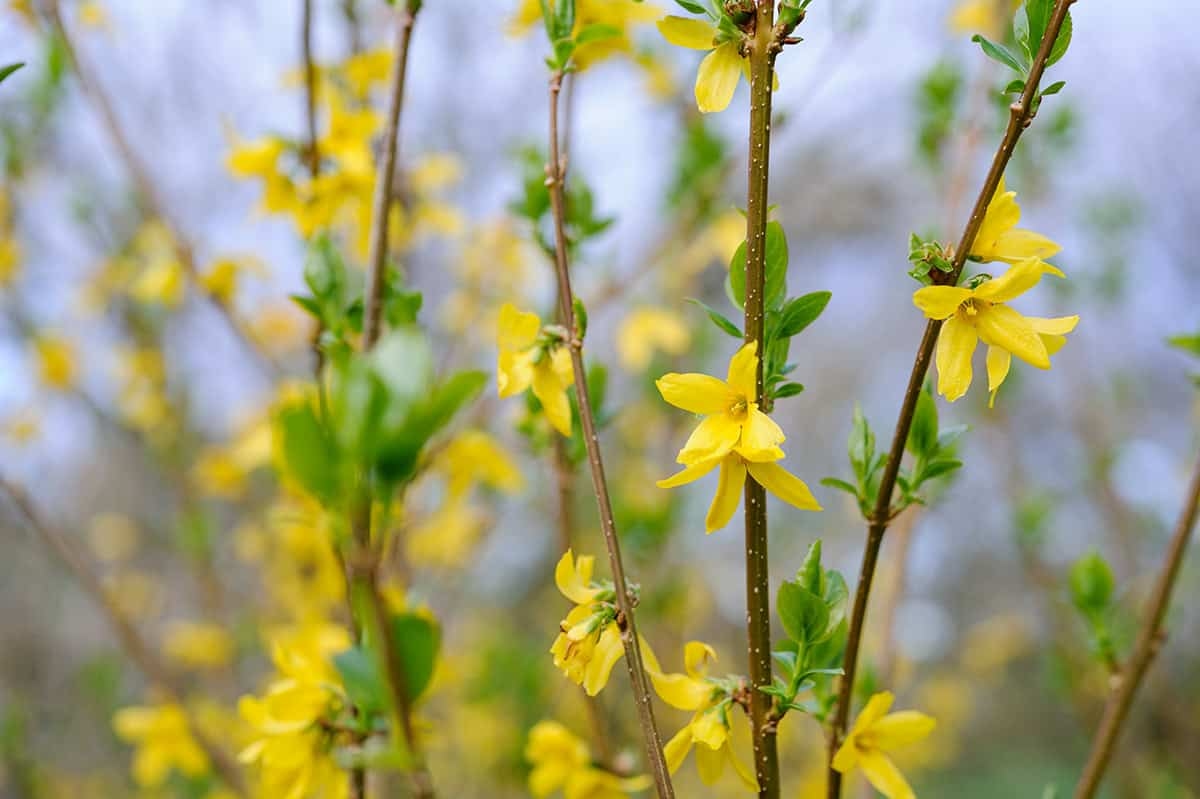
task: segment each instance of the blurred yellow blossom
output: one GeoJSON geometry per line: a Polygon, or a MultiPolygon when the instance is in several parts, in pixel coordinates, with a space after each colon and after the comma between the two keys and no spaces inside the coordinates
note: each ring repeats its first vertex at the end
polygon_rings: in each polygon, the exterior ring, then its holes
{"type": "Polygon", "coordinates": [[[616,663],[625,653],[615,618],[615,599],[611,584],[600,585],[592,581],[594,556],[581,556],[576,560],[569,549],[558,562],[555,572],[555,584],[563,596],[577,604],[560,624],[560,631],[550,651],[554,656],[554,664],[573,682],[583,686],[588,696],[595,696],[604,688],[616,663]]]}
{"type": "Polygon", "coordinates": [[[456,434],[438,455],[432,467],[445,475],[447,483],[447,495],[451,498],[463,497],[473,486],[478,485],[508,493],[515,493],[523,488],[524,480],[517,464],[496,438],[483,430],[469,429],[456,434]]]}
{"type": "Polygon", "coordinates": [[[42,383],[49,387],[60,390],[68,390],[73,388],[78,378],[77,356],[74,345],[69,341],[57,335],[45,334],[33,339],[33,353],[36,360],[38,376],[42,383]]]}
{"type": "Polygon", "coordinates": [[[1005,30],[1012,20],[1012,15],[1020,4],[1021,0],[958,0],[949,17],[949,26],[955,33],[980,33],[992,39],[998,39],[1002,37],[1005,30]]]}
{"type": "Polygon", "coordinates": [[[656,350],[672,355],[679,355],[687,350],[691,339],[689,329],[680,315],[667,309],[652,307],[642,307],[632,311],[621,324],[617,336],[617,349],[621,364],[632,373],[647,369],[656,350]]]}
{"type": "Polygon", "coordinates": [[[107,595],[117,611],[124,617],[131,620],[149,619],[161,612],[165,594],[164,588],[161,582],[156,576],[136,570],[124,570],[105,577],[104,586],[107,595]]]}
{"type": "Polygon", "coordinates": [[[87,541],[94,556],[103,563],[116,564],[126,562],[137,552],[140,537],[137,524],[127,515],[114,512],[97,513],[91,520],[87,529],[87,541]]]}
{"type": "Polygon", "coordinates": [[[164,785],[173,769],[188,777],[199,777],[209,772],[209,762],[206,754],[193,737],[186,714],[180,706],[172,703],[152,706],[128,707],[118,710],[113,716],[113,728],[119,738],[135,747],[132,768],[133,779],[140,788],[156,788],[164,785]]]}
{"type": "Polygon", "coordinates": [[[0,231],[0,289],[9,287],[19,275],[22,262],[22,250],[19,240],[0,231]]]}
{"type": "MultiPolygon", "coordinates": [[[[572,59],[578,70],[584,70],[593,65],[614,56],[632,52],[632,41],[630,32],[634,25],[653,22],[660,12],[653,4],[634,0],[577,0],[574,34],[594,24],[614,30],[615,34],[578,46],[572,59]]],[[[509,27],[514,34],[521,34],[542,23],[542,6],[539,0],[521,0],[521,4],[509,27]]]]}
{"type": "Polygon", "coordinates": [[[85,0],[78,7],[78,17],[81,24],[87,27],[98,29],[107,29],[109,25],[109,17],[104,5],[96,0],[85,0]]]}
{"type": "Polygon", "coordinates": [[[218,669],[228,666],[234,655],[235,643],[229,632],[221,625],[203,622],[177,621],[169,625],[164,635],[163,652],[168,659],[181,666],[194,669],[218,669]]]}
{"type": "Polygon", "coordinates": [[[1007,666],[1030,650],[1032,645],[1032,635],[1027,621],[1019,615],[1008,614],[993,617],[970,628],[963,639],[960,658],[963,666],[968,672],[978,677],[989,678],[999,676],[1007,666]]]}
{"type": "Polygon", "coordinates": [[[405,540],[409,559],[413,563],[429,567],[456,567],[466,563],[488,521],[486,515],[459,500],[448,500],[431,514],[412,525],[405,540]]]}
{"type": "Polygon", "coordinates": [[[643,791],[651,787],[652,783],[648,776],[620,777],[595,766],[587,743],[574,734],[559,722],[544,720],[539,722],[530,730],[525,749],[525,757],[532,767],[528,781],[530,793],[537,799],[549,796],[556,791],[562,790],[564,799],[624,799],[632,793],[643,791]]]}
{"type": "Polygon", "coordinates": [[[904,777],[887,755],[892,750],[925,739],[935,728],[935,719],[916,711],[903,711],[887,714],[895,699],[890,692],[880,692],[872,696],[853,724],[833,759],[831,767],[844,775],[859,767],[871,784],[888,799],[915,799],[915,795],[904,777]]]}
{"type": "Polygon", "coordinates": [[[3,427],[3,436],[12,443],[18,445],[23,445],[32,441],[41,435],[42,429],[42,421],[41,414],[36,408],[28,407],[19,410],[4,420],[3,427]]]}

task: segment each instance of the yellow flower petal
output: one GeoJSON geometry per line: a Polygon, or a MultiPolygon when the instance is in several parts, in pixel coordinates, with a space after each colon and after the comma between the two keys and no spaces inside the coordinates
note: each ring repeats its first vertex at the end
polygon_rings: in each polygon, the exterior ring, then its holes
{"type": "Polygon", "coordinates": [[[1051,318],[1033,317],[1026,317],[1026,320],[1036,333],[1057,336],[1063,336],[1073,331],[1079,322],[1079,315],[1073,315],[1064,317],[1051,318]]]}
{"type": "Polygon", "coordinates": [[[706,475],[720,464],[721,459],[714,458],[688,465],[685,469],[669,478],[655,482],[658,488],[674,488],[695,481],[706,475]]]}
{"type": "Polygon", "coordinates": [[[806,484],[777,463],[757,463],[749,462],[746,466],[754,480],[778,498],[802,510],[818,511],[823,510],[806,484]]]}
{"type": "Polygon", "coordinates": [[[848,735],[848,738],[867,729],[887,714],[894,702],[894,695],[889,691],[883,691],[873,694],[855,721],[848,735]]]}
{"type": "Polygon", "coordinates": [[[1011,354],[1001,347],[989,346],[986,359],[990,393],[989,408],[993,407],[997,391],[1007,377],[1011,364],[1011,354]]]}
{"type": "Polygon", "coordinates": [[[658,21],[657,26],[660,33],[669,43],[686,48],[706,51],[713,49],[716,32],[715,26],[703,20],[670,15],[658,21]]]}
{"type": "Polygon", "coordinates": [[[721,457],[728,453],[738,444],[742,431],[742,425],[729,414],[719,413],[705,417],[692,433],[677,457],[679,463],[690,464],[721,457]]]}
{"type": "Polygon", "coordinates": [[[680,767],[690,751],[694,743],[690,725],[681,729],[663,748],[663,753],[670,773],[674,774],[680,767]]]}
{"type": "Polygon", "coordinates": [[[541,327],[540,320],[536,313],[519,311],[512,303],[506,303],[500,308],[497,320],[497,344],[501,351],[519,351],[533,346],[541,327]]]}
{"type": "Polygon", "coordinates": [[[1008,302],[1037,285],[1043,275],[1049,273],[1061,277],[1065,276],[1061,271],[1037,258],[1027,258],[1009,268],[1005,273],[994,279],[986,281],[974,290],[974,296],[994,303],[1003,303],[1008,302]]]}
{"type": "Polygon", "coordinates": [[[701,781],[707,785],[713,785],[720,779],[726,759],[724,752],[725,747],[715,749],[705,745],[696,747],[696,763],[701,781]]]}
{"type": "Polygon", "coordinates": [[[996,305],[988,308],[981,308],[975,318],[975,322],[979,337],[989,344],[1002,347],[1017,357],[1038,368],[1050,369],[1049,356],[1043,343],[1028,321],[1018,312],[1006,305],[996,305]]]}
{"type": "Polygon", "coordinates": [[[757,348],[756,342],[750,342],[741,347],[730,360],[727,376],[727,383],[734,392],[745,397],[750,401],[757,401],[757,378],[758,360],[756,352],[757,348]]]}
{"type": "Polygon", "coordinates": [[[776,422],[757,408],[751,408],[741,430],[741,442],[739,446],[753,453],[775,448],[786,440],[786,436],[776,422]]]}
{"type": "Polygon", "coordinates": [[[727,108],[732,99],[741,75],[741,56],[736,42],[730,41],[721,45],[707,55],[700,64],[695,85],[695,95],[699,110],[703,113],[721,112],[727,108]]]}
{"type": "Polygon", "coordinates": [[[534,394],[541,403],[547,419],[554,428],[564,436],[571,437],[572,423],[570,404],[559,375],[551,362],[545,360],[533,366],[531,387],[534,394]]]}
{"type": "Polygon", "coordinates": [[[997,242],[1002,234],[1014,227],[1020,221],[1020,210],[1015,199],[1017,193],[1007,191],[1004,177],[1002,177],[986,211],[985,216],[971,248],[971,254],[989,261],[995,252],[997,242]]]}
{"type": "Polygon", "coordinates": [[[901,711],[889,714],[873,723],[862,737],[863,745],[883,751],[889,751],[922,740],[930,734],[936,726],[935,719],[917,711],[901,711]]]}
{"type": "Polygon", "coordinates": [[[971,359],[976,346],[978,337],[974,327],[957,315],[947,320],[943,326],[938,339],[936,353],[936,362],[938,373],[938,393],[942,394],[948,401],[953,402],[965,394],[972,380],[972,372],[971,359]]]}
{"type": "Polygon", "coordinates": [[[565,597],[579,605],[585,605],[593,601],[597,590],[590,587],[594,564],[594,556],[580,556],[577,560],[573,555],[573,551],[568,549],[558,561],[555,571],[555,582],[558,589],[565,597]]]}
{"type": "Polygon", "coordinates": [[[588,663],[584,677],[583,686],[588,696],[595,696],[604,688],[607,683],[613,668],[623,655],[624,650],[620,634],[615,624],[609,624],[602,632],[591,659],[588,663]]]}
{"type": "Polygon", "coordinates": [[[875,750],[868,750],[860,753],[859,764],[871,785],[888,799],[915,799],[915,795],[902,774],[889,758],[875,750]]]}
{"type": "Polygon", "coordinates": [[[927,286],[916,291],[913,296],[914,304],[930,319],[942,320],[952,316],[963,302],[972,296],[972,290],[963,287],[945,286],[927,286]]]}
{"type": "Polygon", "coordinates": [[[717,491],[716,492],[706,518],[706,533],[711,533],[726,526],[739,505],[746,474],[746,463],[737,455],[729,455],[722,460],[717,491]]]}
{"type": "Polygon", "coordinates": [[[718,378],[698,373],[668,373],[656,381],[656,385],[664,400],[670,404],[683,410],[698,414],[707,415],[719,413],[728,409],[736,399],[729,385],[718,378]]]}
{"type": "Polygon", "coordinates": [[[1000,236],[994,247],[996,260],[1006,261],[1012,263],[1031,257],[1044,259],[1052,257],[1061,251],[1062,247],[1051,239],[1041,234],[1029,230],[1019,229],[1014,229],[1006,232],[1000,236]]]}
{"type": "Polygon", "coordinates": [[[694,679],[701,679],[707,675],[707,666],[709,661],[716,661],[717,657],[712,647],[705,643],[698,641],[690,641],[685,646],[685,672],[694,679]]]}

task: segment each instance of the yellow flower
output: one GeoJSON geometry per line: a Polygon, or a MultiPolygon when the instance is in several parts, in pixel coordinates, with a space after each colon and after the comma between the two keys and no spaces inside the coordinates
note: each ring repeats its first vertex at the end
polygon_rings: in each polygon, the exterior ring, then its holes
{"type": "Polygon", "coordinates": [[[366,99],[373,87],[386,82],[390,74],[392,62],[392,53],[390,48],[379,48],[360,52],[346,59],[342,64],[340,70],[354,96],[359,99],[366,99]]]}
{"type": "Polygon", "coordinates": [[[121,616],[130,620],[147,619],[157,615],[161,610],[164,601],[165,591],[161,581],[154,575],[139,571],[127,570],[106,577],[104,581],[104,589],[109,600],[121,616]]]}
{"type": "Polygon", "coordinates": [[[493,436],[481,430],[471,429],[457,434],[438,455],[434,468],[445,475],[447,484],[447,496],[452,499],[461,498],[476,484],[511,494],[521,490],[524,484],[523,477],[516,463],[493,436]]]}
{"type": "Polygon", "coordinates": [[[565,799],[625,799],[630,793],[645,790],[653,784],[647,776],[622,778],[592,765],[591,753],[586,743],[558,722],[545,720],[537,723],[530,731],[525,749],[525,757],[532,767],[528,782],[530,793],[538,799],[562,789],[565,799]]]}
{"type": "Polygon", "coordinates": [[[613,668],[624,652],[621,634],[616,623],[616,610],[612,586],[593,583],[591,579],[594,563],[593,556],[574,557],[569,549],[556,565],[555,581],[559,591],[576,605],[560,624],[560,632],[550,650],[554,657],[554,663],[572,682],[582,685],[589,696],[595,696],[606,685],[613,668]]]}
{"type": "Polygon", "coordinates": [[[732,695],[738,680],[715,680],[708,676],[707,662],[717,659],[714,650],[703,642],[693,641],[685,645],[685,673],[664,673],[649,646],[643,642],[642,649],[647,672],[659,697],[673,707],[694,713],[691,721],[664,746],[664,756],[672,774],[676,772],[694,747],[701,780],[707,785],[712,785],[719,779],[727,762],[731,764],[744,785],[752,791],[757,791],[757,783],[753,772],[733,752],[731,729],[732,695]]]}
{"type": "Polygon", "coordinates": [[[60,390],[68,390],[73,387],[77,379],[77,357],[74,346],[68,340],[52,335],[37,337],[33,342],[34,353],[37,363],[37,369],[40,380],[49,387],[60,390]]]}
{"type": "Polygon", "coordinates": [[[993,40],[1001,37],[1007,24],[1011,21],[1011,16],[1022,0],[961,0],[952,11],[949,21],[950,30],[959,33],[982,33],[993,40]]]}
{"type": "Polygon", "coordinates": [[[239,700],[238,713],[251,729],[251,741],[238,756],[243,763],[258,765],[263,795],[291,799],[315,796],[331,799],[345,797],[348,780],[333,759],[334,736],[320,722],[333,718],[344,703],[340,679],[330,659],[333,655],[350,647],[350,635],[343,629],[332,624],[306,625],[278,636],[273,643],[272,658],[279,677],[268,686],[264,697],[244,696],[239,700]]]}
{"type": "Polygon", "coordinates": [[[229,632],[222,626],[211,623],[181,621],[172,623],[166,631],[163,647],[164,655],[170,660],[184,667],[196,669],[219,669],[229,665],[234,655],[235,643],[229,632]]]}
{"type": "MultiPolygon", "coordinates": [[[[572,60],[577,69],[581,71],[613,56],[632,52],[633,46],[629,31],[634,24],[652,22],[660,12],[651,4],[634,0],[576,0],[576,19],[573,35],[590,26],[599,25],[617,30],[616,34],[579,45],[574,54],[572,60]]],[[[540,0],[523,0],[510,26],[512,33],[523,34],[542,20],[542,6],[540,0]]]]}
{"type": "Polygon", "coordinates": [[[0,235],[0,289],[11,285],[18,275],[22,261],[22,249],[19,241],[15,238],[0,235]]]}
{"type": "MultiPolygon", "coordinates": [[[[672,44],[690,49],[709,51],[699,66],[694,92],[698,108],[702,113],[719,112],[725,110],[731,101],[740,79],[744,75],[749,81],[749,61],[741,53],[741,38],[732,38],[712,21],[671,15],[661,19],[657,23],[659,31],[666,40],[672,44]]],[[[773,78],[773,91],[778,89],[778,75],[773,78]]]]}
{"type": "Polygon", "coordinates": [[[78,7],[79,22],[86,27],[98,29],[107,29],[109,26],[109,19],[107,11],[101,3],[96,0],[86,0],[78,7]]]}
{"type": "Polygon", "coordinates": [[[685,323],[678,314],[661,308],[646,307],[633,310],[625,319],[618,330],[617,349],[621,364],[630,371],[637,372],[647,368],[657,349],[672,355],[678,355],[685,352],[690,342],[690,333],[685,323]]]}
{"type": "Polygon", "coordinates": [[[935,727],[935,719],[913,710],[887,714],[895,698],[889,691],[873,695],[858,717],[832,761],[832,768],[845,775],[857,767],[861,768],[870,783],[888,799],[915,799],[915,795],[899,770],[885,754],[889,751],[918,741],[928,736],[935,727]]]}
{"type": "Polygon", "coordinates": [[[234,300],[241,277],[244,273],[252,272],[260,276],[267,274],[264,265],[255,258],[222,257],[212,262],[199,280],[204,290],[223,304],[230,305],[234,300]]]}
{"type": "Polygon", "coordinates": [[[139,787],[150,789],[164,785],[173,769],[188,777],[200,777],[209,771],[209,762],[205,753],[193,738],[186,714],[180,706],[173,704],[127,708],[119,709],[113,716],[113,729],[120,739],[135,746],[131,775],[139,787]]]}
{"type": "Polygon", "coordinates": [[[266,179],[276,175],[278,162],[287,146],[286,141],[274,136],[270,136],[251,141],[236,140],[226,159],[226,167],[233,176],[241,178],[257,178],[266,179]]]}
{"type": "Polygon", "coordinates": [[[952,402],[965,395],[972,381],[972,356],[980,338],[988,345],[987,367],[992,403],[1000,386],[1008,375],[1013,355],[1039,369],[1050,369],[1050,356],[1065,344],[1065,336],[1075,328],[1079,320],[1078,316],[1052,318],[1026,317],[1005,304],[1036,285],[1046,272],[1064,278],[1061,271],[1035,257],[1030,257],[1013,266],[998,278],[985,280],[973,288],[954,286],[927,286],[914,293],[914,304],[930,319],[945,320],[937,342],[938,392],[952,402]]]}
{"type": "Polygon", "coordinates": [[[143,225],[135,235],[131,243],[133,265],[138,271],[127,289],[131,297],[148,304],[158,304],[170,307],[178,306],[183,298],[186,285],[186,273],[180,261],[172,233],[162,222],[152,221],[143,225]]]}
{"type": "Polygon", "coordinates": [[[1007,190],[1005,181],[1002,177],[987,209],[984,220],[975,238],[970,254],[972,258],[986,262],[999,261],[1015,264],[1030,258],[1048,259],[1062,250],[1060,245],[1043,235],[1027,230],[1016,228],[1021,216],[1020,208],[1016,201],[1016,192],[1007,190]]]}
{"type": "Polygon", "coordinates": [[[521,393],[530,388],[541,403],[547,419],[553,427],[565,436],[570,436],[572,427],[571,411],[567,391],[573,383],[573,373],[570,355],[561,339],[543,335],[541,321],[535,313],[518,311],[511,303],[505,303],[500,309],[497,325],[498,360],[497,365],[497,384],[499,397],[506,398],[521,393]]]}

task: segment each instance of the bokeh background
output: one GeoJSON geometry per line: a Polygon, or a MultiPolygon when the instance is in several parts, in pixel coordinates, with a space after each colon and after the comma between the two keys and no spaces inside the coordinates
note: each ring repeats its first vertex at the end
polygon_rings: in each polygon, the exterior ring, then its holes
{"type": "MultiPolygon", "coordinates": [[[[0,277],[0,412],[3,477],[21,485],[79,548],[149,639],[166,644],[181,622],[215,623],[232,635],[233,653],[206,665],[179,659],[190,685],[226,706],[258,688],[266,668],[261,631],[294,596],[320,594],[321,541],[298,521],[282,523],[263,419],[284,383],[312,379],[311,327],[287,295],[300,290],[306,243],[290,219],[261,211],[261,185],[228,169],[230,148],[263,135],[304,136],[299,0],[107,0],[62,8],[73,38],[177,225],[206,271],[227,259],[238,276],[227,305],[279,369],[267,373],[211,303],[153,270],[162,249],[108,128],[68,68],[58,76],[47,37],[14,3],[0,11],[0,61],[28,62],[0,88],[0,152],[6,160],[4,235],[22,250],[0,277]]],[[[910,511],[889,535],[868,629],[868,676],[941,721],[937,734],[903,760],[921,797],[1040,797],[1046,784],[1071,785],[1102,705],[1107,677],[1067,596],[1067,569],[1093,549],[1110,561],[1120,588],[1113,626],[1126,649],[1196,454],[1199,413],[1189,360],[1164,340],[1200,327],[1200,191],[1194,142],[1200,111],[1199,8],[1190,3],[1150,0],[1138,4],[1077,3],[1071,54],[1051,72],[1068,87],[1047,102],[1008,173],[1028,226],[1061,242],[1067,281],[1046,280],[1021,310],[1083,317],[1049,374],[1018,366],[990,411],[982,386],[941,412],[943,424],[968,423],[961,474],[929,508],[910,511]]],[[[954,3],[815,1],[801,30],[806,42],[780,57],[770,196],[790,240],[790,290],[834,292],[826,314],[793,344],[803,395],[781,402],[776,414],[788,435],[788,466],[814,486],[827,512],[810,515],[772,504],[772,562],[777,581],[791,575],[813,539],[824,539],[827,562],[854,579],[864,534],[854,506],[817,481],[848,472],[844,447],[855,402],[887,440],[922,327],[905,261],[910,231],[956,240],[1004,122],[1000,72],[950,23],[954,3]]],[[[614,222],[581,252],[576,288],[591,310],[589,357],[608,366],[606,446],[633,576],[643,587],[642,628],[676,669],[682,642],[700,637],[715,644],[728,671],[744,670],[740,523],[704,537],[709,481],[672,492],[656,490],[691,422],[658,400],[651,379],[667,370],[719,371],[735,346],[685,300],[695,296],[733,315],[722,288],[742,204],[746,86],[727,112],[701,120],[690,99],[697,54],[668,47],[648,23],[634,28],[632,49],[582,72],[569,93],[571,174],[592,188],[596,211],[614,222]],[[641,350],[666,328],[666,347],[641,350]]],[[[548,313],[552,273],[510,205],[521,196],[528,148],[542,146],[546,112],[543,34],[514,32],[515,2],[428,0],[416,27],[400,154],[413,194],[400,252],[443,366],[494,365],[493,312],[505,300],[548,313]]],[[[550,580],[558,549],[550,456],[519,400],[499,402],[490,388],[470,420],[500,440],[525,477],[519,493],[480,492],[468,518],[437,517],[438,490],[430,490],[408,590],[444,621],[448,654],[427,707],[433,770],[446,797],[524,796],[524,733],[542,717],[587,730],[575,688],[553,670],[547,650],[564,606],[550,580]]],[[[6,504],[0,518],[0,796],[132,796],[127,747],[111,731],[114,709],[143,701],[145,688],[93,606],[6,504]]],[[[1107,790],[1113,798],[1200,796],[1200,618],[1194,557],[1184,568],[1165,648],[1137,704],[1107,790]]],[[[325,65],[390,43],[387,6],[374,0],[315,0],[315,58],[325,65]]],[[[807,797],[819,779],[820,730],[797,717],[785,729],[787,795],[807,797]]],[[[623,677],[602,695],[615,738],[634,756],[638,744],[623,677]]],[[[602,551],[590,491],[581,472],[574,492],[580,550],[602,551]]],[[[736,784],[700,789],[690,762],[682,772],[683,796],[737,795],[736,784]]],[[[663,709],[668,733],[687,719],[663,709]]]]}

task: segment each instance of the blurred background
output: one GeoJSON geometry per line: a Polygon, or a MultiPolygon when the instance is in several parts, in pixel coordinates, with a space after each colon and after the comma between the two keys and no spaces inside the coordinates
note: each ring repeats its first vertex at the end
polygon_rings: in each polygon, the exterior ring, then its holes
{"type": "MultiPolygon", "coordinates": [[[[62,18],[92,88],[85,91],[46,19],[16,0],[0,10],[0,62],[27,62],[0,87],[0,415],[3,472],[81,552],[118,607],[223,714],[265,678],[264,628],[342,603],[340,577],[310,511],[284,500],[271,472],[269,409],[289,385],[313,379],[312,323],[287,296],[303,289],[307,223],[271,206],[271,185],[246,152],[266,136],[294,142],[306,135],[300,0],[63,3],[62,18]]],[[[1072,50],[1049,74],[1067,88],[1047,100],[1008,172],[1027,226],[1060,242],[1066,281],[1049,279],[1017,304],[1022,311],[1083,319],[1048,374],[1017,365],[990,411],[982,384],[952,406],[938,400],[943,425],[966,424],[961,471],[929,507],[910,510],[889,533],[868,627],[867,680],[939,719],[936,735],[899,759],[921,797],[1039,797],[1048,783],[1069,789],[1081,764],[1107,688],[1107,672],[1066,588],[1071,564],[1094,549],[1110,563],[1119,587],[1110,622],[1118,653],[1127,651],[1197,450],[1196,363],[1164,341],[1200,328],[1200,190],[1193,134],[1200,119],[1200,61],[1195,4],[1150,0],[1139,4],[1077,3],[1072,50]]],[[[778,405],[791,469],[811,484],[827,511],[809,515],[772,503],[772,565],[777,581],[793,575],[813,539],[824,539],[826,562],[854,580],[865,532],[852,500],[817,483],[849,472],[844,449],[855,402],[887,441],[924,323],[912,304],[906,257],[910,232],[956,241],[1003,129],[1005,76],[968,40],[974,29],[958,3],[818,0],[779,63],[770,196],[790,241],[790,292],[832,291],[827,312],[792,344],[803,393],[778,405]]],[[[691,98],[698,54],[666,45],[652,20],[680,8],[649,0],[630,18],[627,39],[571,81],[568,100],[571,179],[590,188],[595,219],[612,222],[580,247],[576,290],[590,307],[589,359],[607,367],[604,438],[631,575],[642,587],[641,627],[670,669],[681,669],[683,641],[712,642],[728,672],[744,671],[741,519],[708,537],[702,525],[715,477],[671,492],[658,489],[693,421],[659,400],[652,379],[669,370],[721,373],[735,347],[687,297],[735,315],[723,288],[729,258],[741,239],[747,88],[741,85],[729,111],[701,118],[691,98]]],[[[400,143],[404,214],[393,249],[422,305],[441,367],[495,368],[494,313],[503,301],[550,315],[553,275],[521,212],[527,183],[540,175],[546,111],[545,36],[512,1],[427,0],[416,26],[400,143]]],[[[404,589],[443,621],[446,653],[426,708],[433,771],[445,797],[526,796],[525,734],[538,719],[557,718],[583,736],[588,724],[575,688],[554,671],[547,650],[566,607],[550,577],[559,553],[551,437],[520,399],[498,401],[489,387],[469,423],[493,437],[522,478],[474,491],[469,506],[451,506],[434,483],[413,500],[404,589]]],[[[88,598],[6,501],[0,514],[0,796],[202,796],[184,780],[135,788],[112,713],[145,700],[145,684],[88,598]]],[[[1169,799],[1200,796],[1200,701],[1196,558],[1185,564],[1165,646],[1137,703],[1107,787],[1109,797],[1169,799]]],[[[389,8],[379,0],[314,0],[313,51],[323,76],[339,75],[363,107],[381,108],[390,38],[389,8]]],[[[821,784],[819,726],[798,716],[784,726],[786,796],[810,797],[821,784]]],[[[621,671],[600,700],[627,768],[639,746],[621,671]]],[[[575,549],[603,555],[590,487],[581,469],[574,483],[575,549]]],[[[369,137],[332,93],[319,97],[321,128],[344,117],[329,137],[369,137]]],[[[363,263],[353,189],[336,223],[351,263],[363,263]]],[[[703,789],[690,762],[680,773],[682,797],[739,795],[736,781],[703,789]]],[[[665,707],[659,718],[670,735],[687,717],[665,707]]]]}

